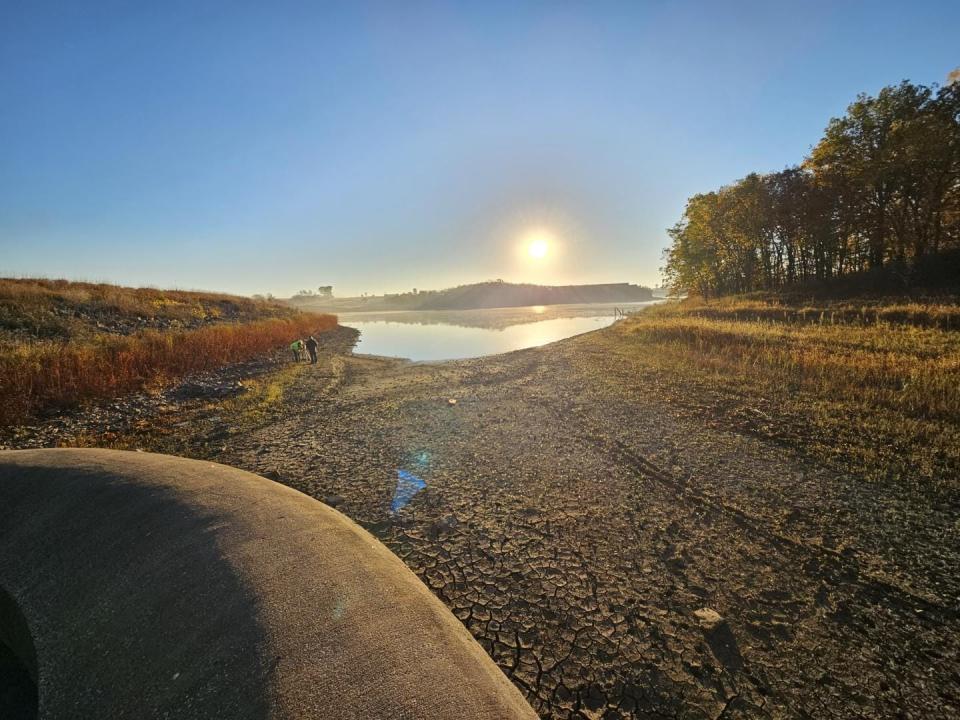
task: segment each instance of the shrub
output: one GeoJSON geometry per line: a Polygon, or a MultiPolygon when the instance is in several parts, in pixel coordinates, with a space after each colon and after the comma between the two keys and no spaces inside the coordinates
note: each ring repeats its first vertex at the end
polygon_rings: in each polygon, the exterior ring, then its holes
{"type": "Polygon", "coordinates": [[[0,424],[6,425],[26,421],[41,411],[62,408],[93,399],[104,398],[142,389],[149,384],[171,379],[241,361],[283,346],[295,338],[335,328],[337,321],[334,315],[300,314],[289,318],[276,318],[236,324],[219,324],[181,332],[146,331],[132,336],[102,336],[79,342],[19,342],[0,347],[0,424]]]}

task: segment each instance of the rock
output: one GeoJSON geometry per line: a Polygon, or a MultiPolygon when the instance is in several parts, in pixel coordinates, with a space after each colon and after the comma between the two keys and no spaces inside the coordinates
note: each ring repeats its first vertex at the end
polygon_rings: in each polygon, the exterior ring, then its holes
{"type": "Polygon", "coordinates": [[[322,498],[322,502],[332,507],[336,508],[344,502],[344,497],[337,495],[327,495],[322,498]]]}
{"type": "Polygon", "coordinates": [[[725,621],[721,615],[711,608],[702,608],[697,610],[693,614],[698,620],[702,628],[706,630],[711,630],[725,621]]]}
{"type": "Polygon", "coordinates": [[[427,536],[435,540],[441,535],[449,532],[455,529],[459,523],[457,519],[453,515],[449,515],[441,519],[430,523],[427,529],[427,536]]]}
{"type": "Polygon", "coordinates": [[[702,608],[694,612],[694,616],[698,619],[706,641],[717,660],[729,671],[740,670],[743,666],[743,660],[735,637],[729,625],[721,615],[711,608],[702,608]]]}
{"type": "Polygon", "coordinates": [[[221,399],[245,393],[247,389],[240,381],[194,380],[182,384],[174,390],[173,397],[180,399],[221,399]]]}

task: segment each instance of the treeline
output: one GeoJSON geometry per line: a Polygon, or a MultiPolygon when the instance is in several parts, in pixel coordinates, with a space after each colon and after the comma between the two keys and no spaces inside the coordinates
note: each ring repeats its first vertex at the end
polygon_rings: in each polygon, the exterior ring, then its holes
{"type": "Polygon", "coordinates": [[[802,164],[769,174],[752,174],[728,186],[689,198],[682,219],[668,231],[673,243],[665,253],[665,274],[673,289],[707,296],[778,288],[791,284],[832,281],[848,274],[894,267],[908,271],[929,261],[931,255],[960,247],[960,81],[940,88],[904,83],[882,89],[876,97],[860,95],[843,117],[831,119],[822,138],[802,164]]]}

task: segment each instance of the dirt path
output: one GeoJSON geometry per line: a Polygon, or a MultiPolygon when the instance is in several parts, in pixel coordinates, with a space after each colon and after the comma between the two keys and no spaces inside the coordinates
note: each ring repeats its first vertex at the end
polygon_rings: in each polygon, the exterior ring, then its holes
{"type": "Polygon", "coordinates": [[[546,347],[476,360],[428,365],[332,353],[302,374],[287,398],[288,413],[253,432],[233,437],[216,459],[273,477],[332,504],[379,535],[457,614],[544,717],[955,717],[960,710],[960,636],[956,509],[941,499],[859,484],[855,476],[838,474],[774,442],[712,422],[720,397],[678,397],[668,381],[650,372],[616,327],[546,347]],[[391,513],[400,469],[423,480],[427,486],[397,513],[391,513]]]}

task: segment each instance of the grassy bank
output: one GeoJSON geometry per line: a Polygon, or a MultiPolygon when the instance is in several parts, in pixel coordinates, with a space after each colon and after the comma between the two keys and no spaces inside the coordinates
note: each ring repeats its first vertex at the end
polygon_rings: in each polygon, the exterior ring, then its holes
{"type": "Polygon", "coordinates": [[[873,479],[903,479],[922,486],[955,487],[960,476],[960,307],[954,297],[928,301],[877,300],[825,302],[788,301],[767,296],[705,302],[695,299],[654,308],[625,322],[622,330],[652,364],[690,385],[691,392],[719,393],[736,398],[736,407],[748,409],[734,420],[761,434],[802,447],[873,479]]]}
{"type": "Polygon", "coordinates": [[[336,327],[336,316],[301,313],[281,305],[225,295],[127,288],[60,281],[3,280],[0,289],[0,424],[23,423],[43,412],[68,407],[84,401],[114,396],[246,359],[288,344],[292,339],[336,327]]]}
{"type": "Polygon", "coordinates": [[[284,402],[291,388],[309,365],[302,363],[287,363],[279,366],[276,370],[257,377],[246,378],[243,383],[246,392],[226,399],[209,401],[188,406],[168,407],[160,414],[139,420],[126,432],[99,432],[89,431],[65,436],[56,444],[60,447],[94,447],[124,450],[142,450],[204,459],[221,450],[223,441],[213,442],[210,437],[211,432],[228,426],[231,435],[252,432],[272,419],[282,416],[284,402]],[[215,424],[211,422],[211,414],[216,420],[215,424]],[[189,433],[184,431],[184,427],[190,427],[189,433]]]}
{"type": "Polygon", "coordinates": [[[286,304],[218,293],[125,287],[113,285],[43,279],[0,279],[0,342],[16,340],[77,340],[100,335],[131,334],[144,329],[193,329],[211,324],[294,317],[297,313],[286,304]]]}

